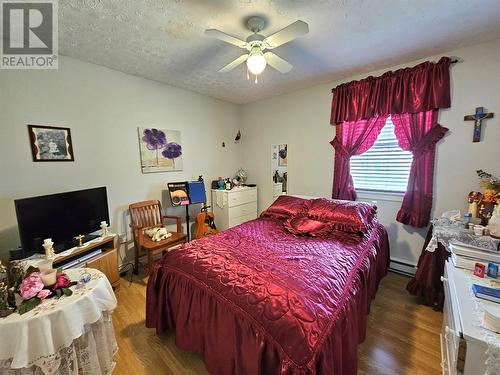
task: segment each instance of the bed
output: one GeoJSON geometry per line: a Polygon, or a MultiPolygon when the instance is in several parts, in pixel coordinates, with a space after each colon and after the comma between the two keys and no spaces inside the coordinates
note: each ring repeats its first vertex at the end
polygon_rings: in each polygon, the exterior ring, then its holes
{"type": "Polygon", "coordinates": [[[176,329],[176,344],[179,348],[199,353],[203,358],[209,372],[215,375],[246,374],[316,374],[320,375],[357,374],[357,345],[364,340],[370,303],[374,297],[380,280],[386,275],[389,261],[389,248],[386,230],[375,219],[362,236],[338,230],[317,237],[296,235],[285,228],[283,218],[262,217],[225,231],[187,244],[167,254],[155,266],[149,278],[147,289],[146,324],[159,334],[171,329],[176,329]]]}

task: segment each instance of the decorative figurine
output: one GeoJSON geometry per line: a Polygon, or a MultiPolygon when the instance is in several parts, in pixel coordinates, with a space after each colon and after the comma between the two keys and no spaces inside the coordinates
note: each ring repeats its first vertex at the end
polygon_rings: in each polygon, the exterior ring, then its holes
{"type": "Polygon", "coordinates": [[[77,247],[83,247],[83,240],[85,236],[81,234],[79,235],[74,237],[74,240],[78,242],[77,247]]]}
{"type": "Polygon", "coordinates": [[[495,238],[500,238],[500,205],[497,205],[490,220],[489,219],[488,228],[489,231],[491,236],[495,238]]]}
{"type": "Polygon", "coordinates": [[[484,193],[482,196],[481,200],[478,204],[478,217],[482,219],[482,225],[487,225],[489,221],[492,217],[496,207],[500,201],[500,178],[493,175],[482,170],[476,170],[477,174],[480,180],[480,184],[484,189],[484,193]]]}
{"type": "Polygon", "coordinates": [[[476,218],[478,213],[478,204],[481,200],[483,195],[481,194],[483,193],[471,191],[468,195],[468,199],[469,205],[468,212],[472,214],[472,218],[476,218]]]}
{"type": "Polygon", "coordinates": [[[49,259],[55,257],[55,253],[53,247],[54,242],[53,242],[51,238],[48,238],[44,240],[43,246],[45,250],[45,255],[47,259],[49,259]]]}

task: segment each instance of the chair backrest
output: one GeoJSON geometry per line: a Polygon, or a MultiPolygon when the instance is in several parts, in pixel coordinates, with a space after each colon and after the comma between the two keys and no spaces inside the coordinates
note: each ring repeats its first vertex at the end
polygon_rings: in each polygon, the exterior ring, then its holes
{"type": "Polygon", "coordinates": [[[150,200],[141,202],[134,203],[129,205],[129,210],[131,219],[131,223],[132,227],[136,229],[148,227],[162,226],[163,221],[162,217],[162,213],[161,204],[159,200],[150,200]]]}

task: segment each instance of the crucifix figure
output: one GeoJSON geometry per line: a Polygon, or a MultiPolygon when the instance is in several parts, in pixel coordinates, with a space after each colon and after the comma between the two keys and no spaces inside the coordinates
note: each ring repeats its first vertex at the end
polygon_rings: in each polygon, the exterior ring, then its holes
{"type": "Polygon", "coordinates": [[[468,115],[464,116],[464,121],[474,121],[473,142],[478,142],[480,141],[481,131],[482,120],[494,117],[494,113],[485,113],[483,107],[477,107],[474,115],[468,115]]]}

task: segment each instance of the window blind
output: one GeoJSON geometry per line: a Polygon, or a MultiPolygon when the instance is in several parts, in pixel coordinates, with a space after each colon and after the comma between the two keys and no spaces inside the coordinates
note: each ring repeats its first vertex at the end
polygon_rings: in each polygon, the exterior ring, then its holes
{"type": "Polygon", "coordinates": [[[412,153],[401,149],[395,136],[394,131],[394,126],[389,116],[379,136],[374,144],[369,150],[362,154],[351,157],[350,162],[351,173],[353,180],[355,189],[360,190],[370,190],[392,192],[406,192],[410,169],[412,161],[412,153]]]}

